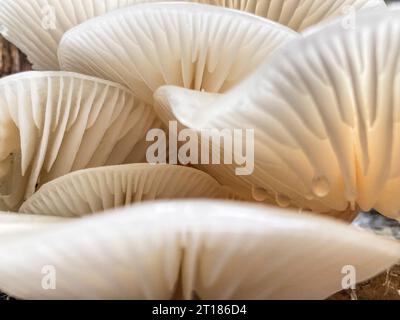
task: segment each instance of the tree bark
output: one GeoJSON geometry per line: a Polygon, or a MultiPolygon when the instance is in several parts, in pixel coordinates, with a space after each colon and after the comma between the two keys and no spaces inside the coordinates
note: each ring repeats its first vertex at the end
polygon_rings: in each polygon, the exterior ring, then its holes
{"type": "Polygon", "coordinates": [[[0,35],[0,77],[3,77],[7,75],[19,72],[31,70],[31,65],[25,55],[20,52],[15,46],[11,44],[2,37],[0,35]]]}

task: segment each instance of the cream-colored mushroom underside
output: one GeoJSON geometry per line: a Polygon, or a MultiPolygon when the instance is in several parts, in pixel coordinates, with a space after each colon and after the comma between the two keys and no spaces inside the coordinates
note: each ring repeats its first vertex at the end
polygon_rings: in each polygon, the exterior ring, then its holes
{"type": "MultiPolygon", "coordinates": [[[[0,208],[7,210],[17,210],[20,204],[35,191],[37,187],[53,179],[75,170],[104,165],[110,160],[118,164],[123,163],[139,142],[144,139],[145,133],[156,120],[151,107],[135,99],[131,93],[119,85],[98,79],[67,73],[39,73],[31,72],[8,77],[0,80],[0,208]]],[[[144,152],[139,145],[140,152],[144,152]]]]}
{"type": "Polygon", "coordinates": [[[277,200],[320,211],[355,209],[369,210],[374,207],[389,216],[399,218],[400,199],[397,195],[400,190],[400,97],[398,89],[400,68],[398,57],[400,42],[397,35],[400,31],[400,13],[386,10],[362,14],[358,17],[356,29],[345,30],[339,21],[302,39],[294,41],[270,59],[249,79],[224,96],[214,98],[215,102],[201,108],[190,100],[199,96],[178,88],[164,88],[157,94],[166,109],[170,108],[182,123],[194,129],[209,128],[249,128],[255,130],[255,173],[248,177],[234,177],[234,172],[226,176],[244,182],[257,189],[276,196],[277,200]]]}

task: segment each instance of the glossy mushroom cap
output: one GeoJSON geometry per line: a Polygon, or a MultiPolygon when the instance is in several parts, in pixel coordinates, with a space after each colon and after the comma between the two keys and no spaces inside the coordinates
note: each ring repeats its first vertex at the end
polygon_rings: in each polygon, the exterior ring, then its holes
{"type": "Polygon", "coordinates": [[[193,3],[147,3],[124,8],[86,22],[72,29],[66,33],[60,43],[59,56],[61,69],[97,76],[124,84],[140,98],[149,103],[153,103],[153,92],[164,84],[176,85],[201,91],[212,92],[223,92],[235,85],[258,67],[260,63],[276,49],[289,41],[299,37],[297,33],[281,25],[256,16],[233,10],[212,6],[193,3]]]}

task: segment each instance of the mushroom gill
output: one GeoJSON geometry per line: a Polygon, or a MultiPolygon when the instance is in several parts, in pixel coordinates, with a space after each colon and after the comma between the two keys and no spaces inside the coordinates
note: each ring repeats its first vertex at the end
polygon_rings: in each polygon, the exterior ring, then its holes
{"type": "Polygon", "coordinates": [[[151,202],[99,215],[95,215],[61,223],[50,223],[39,230],[13,236],[0,237],[0,289],[15,297],[29,299],[168,299],[174,297],[189,299],[323,299],[342,289],[346,270],[350,266],[355,273],[355,281],[360,282],[382,272],[397,262],[400,255],[399,243],[317,215],[302,215],[275,207],[246,205],[241,203],[186,200],[151,202]],[[54,290],[42,290],[42,266],[51,266],[57,273],[57,284],[54,290]]]}
{"type": "Polygon", "coordinates": [[[132,153],[145,153],[140,143],[144,138],[147,130],[157,121],[152,108],[137,99],[125,88],[117,84],[104,80],[67,72],[26,72],[4,78],[0,80],[0,192],[0,209],[5,210],[18,210],[19,206],[42,184],[72,171],[90,167],[102,166],[112,159],[112,162],[120,164],[132,153]]]}
{"type": "MultiPolygon", "coordinates": [[[[29,0],[0,0],[0,24],[3,28],[2,35],[26,53],[35,70],[59,70],[59,62],[57,56],[57,48],[64,33],[75,26],[95,17],[103,15],[108,12],[140,3],[153,2],[168,2],[161,0],[29,0]]],[[[337,16],[347,14],[349,9],[357,10],[372,6],[385,6],[383,0],[292,0],[288,1],[276,0],[187,0],[187,2],[196,2],[240,10],[267,18],[285,25],[295,30],[300,31],[310,26],[337,16]]]]}
{"type": "Polygon", "coordinates": [[[282,196],[301,208],[310,208],[318,212],[356,210],[368,211],[373,208],[390,217],[399,219],[400,199],[396,196],[400,189],[400,164],[399,118],[400,97],[397,89],[400,66],[398,62],[400,21],[400,11],[379,10],[359,13],[355,28],[345,29],[339,21],[333,22],[301,39],[292,41],[269,59],[248,79],[226,94],[214,99],[210,104],[199,109],[193,100],[199,99],[197,93],[175,87],[163,87],[156,94],[160,103],[180,120],[182,124],[197,130],[204,128],[246,128],[255,130],[255,173],[246,177],[236,177],[232,171],[227,177],[240,183],[247,182],[249,194],[253,185],[277,197],[282,196]]]}
{"type": "Polygon", "coordinates": [[[86,215],[124,206],[128,206],[136,202],[166,199],[201,198],[211,198],[227,199],[233,197],[219,183],[206,173],[189,167],[170,165],[129,164],[123,165],[88,169],[71,173],[46,184],[22,205],[20,211],[24,213],[71,217],[86,215]]]}
{"type": "Polygon", "coordinates": [[[142,0],[28,0],[0,0],[0,24],[3,28],[1,33],[4,37],[23,51],[27,55],[35,70],[59,70],[59,65],[57,55],[57,50],[59,42],[63,34],[71,28],[87,20],[113,10],[139,2],[142,0]]]}

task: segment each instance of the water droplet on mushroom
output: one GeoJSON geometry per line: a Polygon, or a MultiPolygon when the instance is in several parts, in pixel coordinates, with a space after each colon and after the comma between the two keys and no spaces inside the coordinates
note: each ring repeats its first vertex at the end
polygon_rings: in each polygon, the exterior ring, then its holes
{"type": "Polygon", "coordinates": [[[259,202],[263,202],[267,200],[268,198],[268,194],[267,190],[261,187],[259,187],[253,186],[252,191],[252,195],[254,199],[255,200],[259,202]]]}
{"type": "Polygon", "coordinates": [[[290,206],[290,200],[287,196],[280,194],[276,194],[276,195],[275,199],[278,205],[283,208],[286,208],[290,206]]]}
{"type": "Polygon", "coordinates": [[[322,198],[328,195],[330,191],[330,185],[328,179],[322,176],[317,176],[319,177],[314,178],[312,182],[312,189],[314,194],[319,197],[322,198]]]}

